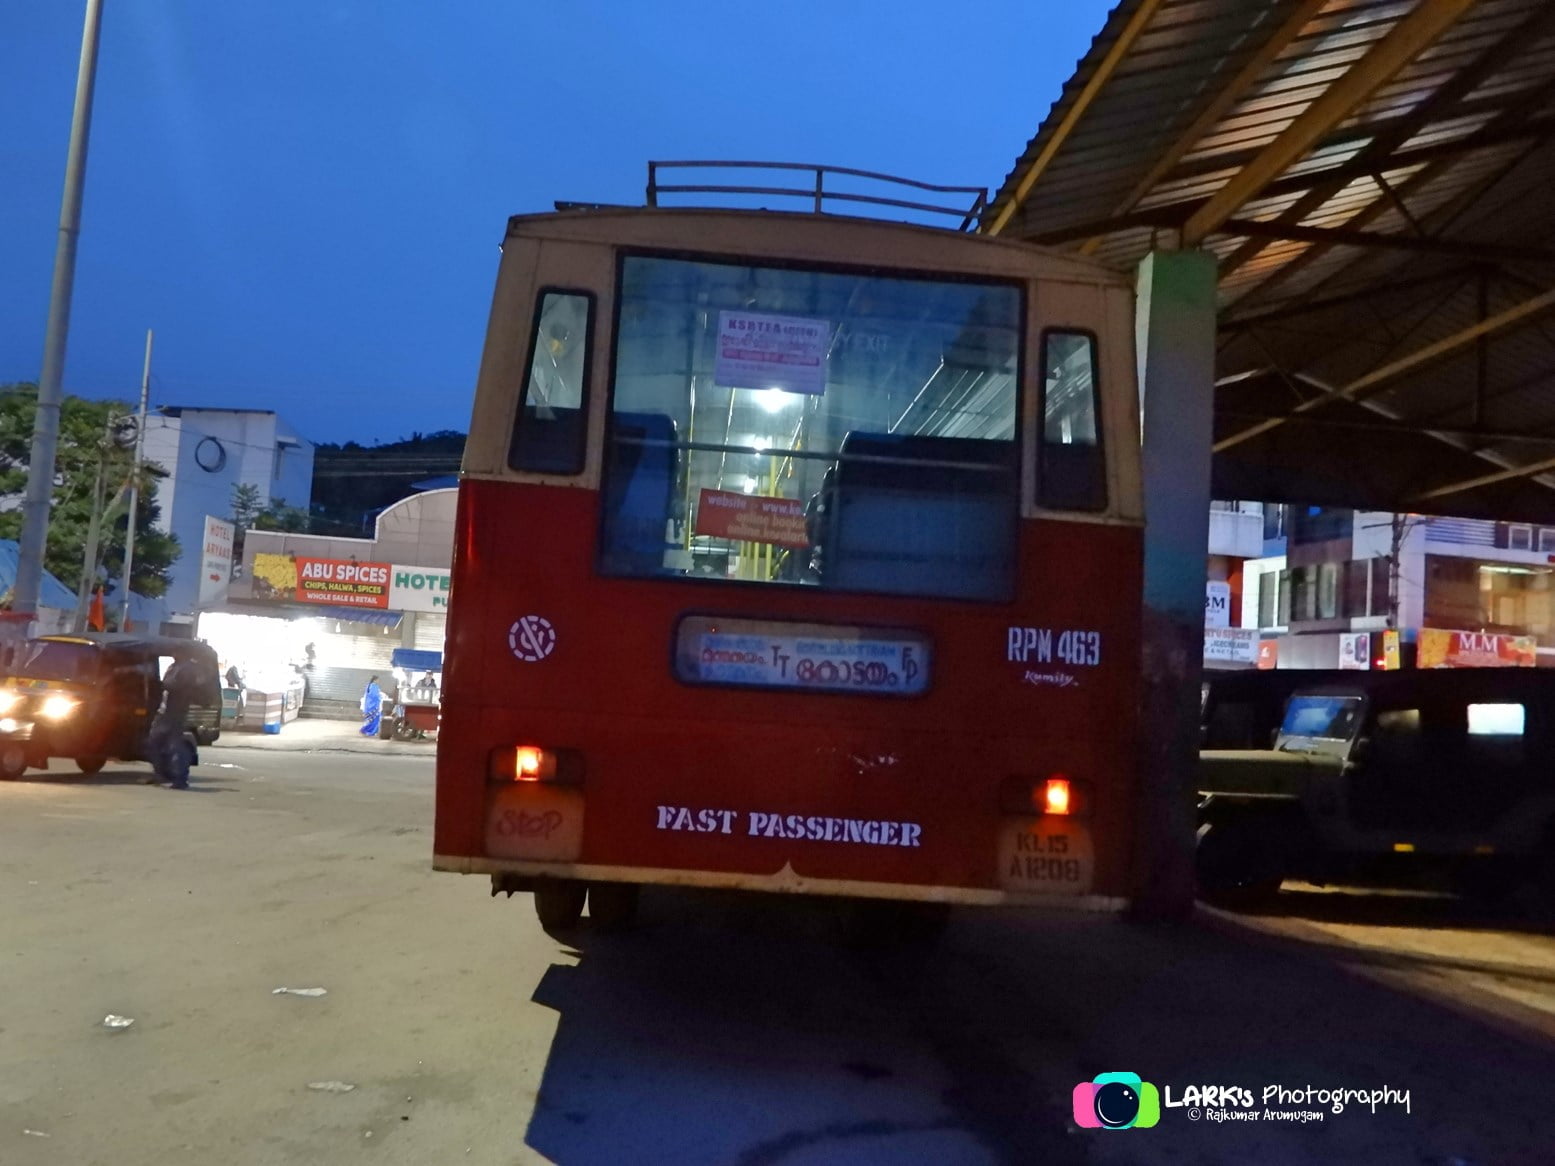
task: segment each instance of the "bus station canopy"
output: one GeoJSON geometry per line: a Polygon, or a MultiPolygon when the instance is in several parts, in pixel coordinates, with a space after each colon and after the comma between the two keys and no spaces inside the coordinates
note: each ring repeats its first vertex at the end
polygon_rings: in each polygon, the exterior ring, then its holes
{"type": "Polygon", "coordinates": [[[1216,496],[1555,523],[1555,12],[1552,0],[1121,0],[980,220],[979,230],[1038,242],[1129,270],[1155,248],[1203,247],[1219,259],[1219,301],[1213,489],[1216,496]]]}

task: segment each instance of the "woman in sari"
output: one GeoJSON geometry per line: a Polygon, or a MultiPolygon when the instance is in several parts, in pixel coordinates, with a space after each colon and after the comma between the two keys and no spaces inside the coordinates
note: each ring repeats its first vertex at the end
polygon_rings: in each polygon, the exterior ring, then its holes
{"type": "Polygon", "coordinates": [[[360,731],[362,736],[376,737],[379,732],[382,713],[383,694],[377,682],[378,678],[375,674],[368,682],[361,701],[361,709],[364,716],[364,723],[360,731]]]}

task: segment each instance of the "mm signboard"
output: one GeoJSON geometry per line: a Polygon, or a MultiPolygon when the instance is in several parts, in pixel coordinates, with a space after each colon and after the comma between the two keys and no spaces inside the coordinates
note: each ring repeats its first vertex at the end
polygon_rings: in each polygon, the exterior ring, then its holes
{"type": "Polygon", "coordinates": [[[1481,667],[1536,667],[1536,639],[1530,636],[1514,636],[1490,633],[1421,628],[1418,639],[1417,664],[1418,668],[1481,667]]]}

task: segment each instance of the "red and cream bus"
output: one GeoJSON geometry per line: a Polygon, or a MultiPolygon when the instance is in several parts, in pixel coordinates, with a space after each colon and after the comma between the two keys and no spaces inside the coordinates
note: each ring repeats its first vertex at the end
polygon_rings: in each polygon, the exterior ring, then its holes
{"type": "Polygon", "coordinates": [[[530,890],[548,927],[576,922],[585,904],[600,923],[622,922],[644,883],[941,903],[1123,905],[1132,848],[1142,534],[1131,288],[1123,277],[1081,260],[964,232],[823,215],[647,208],[570,210],[511,219],[505,239],[461,480],[437,777],[435,867],[492,876],[494,890],[530,890]]]}

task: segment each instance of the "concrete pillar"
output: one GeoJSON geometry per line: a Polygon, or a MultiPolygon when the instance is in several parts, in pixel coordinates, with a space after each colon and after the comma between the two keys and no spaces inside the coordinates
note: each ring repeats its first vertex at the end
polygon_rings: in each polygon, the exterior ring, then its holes
{"type": "Polygon", "coordinates": [[[1136,332],[1146,526],[1144,572],[1142,738],[1133,912],[1142,919],[1174,919],[1186,916],[1193,904],[1194,785],[1197,761],[1209,520],[1216,321],[1216,260],[1208,252],[1152,252],[1141,264],[1137,277],[1136,332]]]}
{"type": "Polygon", "coordinates": [[[416,636],[418,620],[418,613],[406,611],[402,615],[400,627],[401,635],[401,646],[407,648],[414,648],[416,643],[416,636]]]}

